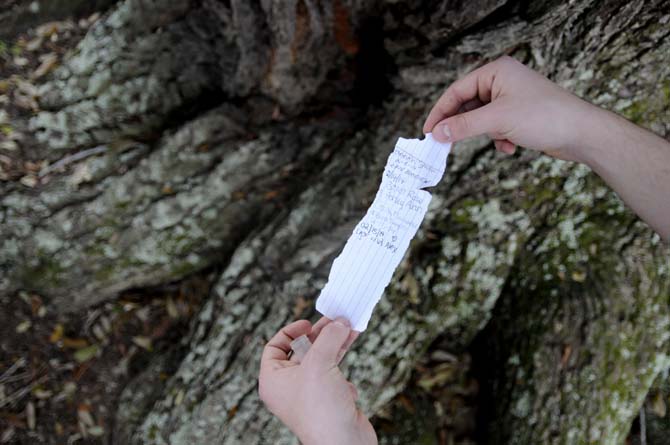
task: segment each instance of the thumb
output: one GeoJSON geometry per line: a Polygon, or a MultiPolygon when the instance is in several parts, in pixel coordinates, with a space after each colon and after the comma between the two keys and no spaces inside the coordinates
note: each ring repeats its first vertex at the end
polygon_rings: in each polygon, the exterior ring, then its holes
{"type": "Polygon", "coordinates": [[[433,130],[433,137],[440,142],[455,142],[479,135],[486,134],[492,137],[498,133],[498,126],[502,120],[498,108],[494,102],[467,112],[457,114],[443,120],[436,125],[433,130]]]}
{"type": "Polygon", "coordinates": [[[347,341],[351,331],[349,322],[343,318],[338,318],[327,324],[321,331],[305,357],[305,361],[313,362],[320,367],[329,368],[337,365],[340,352],[347,341]]]}

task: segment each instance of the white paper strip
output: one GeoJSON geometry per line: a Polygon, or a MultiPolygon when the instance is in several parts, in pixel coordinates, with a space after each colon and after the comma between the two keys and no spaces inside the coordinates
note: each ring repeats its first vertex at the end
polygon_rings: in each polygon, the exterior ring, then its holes
{"type": "Polygon", "coordinates": [[[358,223],[340,255],[335,259],[329,274],[328,282],[321,292],[316,304],[317,311],[331,319],[341,316],[349,320],[354,330],[365,331],[373,310],[401,260],[424,217],[432,195],[423,188],[437,185],[443,175],[451,145],[438,142],[428,133],[424,140],[399,138],[394,150],[388,158],[380,187],[373,202],[363,219],[358,223]]]}

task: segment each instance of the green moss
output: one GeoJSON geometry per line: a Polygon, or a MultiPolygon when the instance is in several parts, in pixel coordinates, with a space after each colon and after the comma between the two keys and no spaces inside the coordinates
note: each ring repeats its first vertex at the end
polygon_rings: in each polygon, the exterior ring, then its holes
{"type": "Polygon", "coordinates": [[[130,201],[118,201],[115,203],[115,207],[119,210],[125,210],[129,207],[130,201]]]}
{"type": "MultiPolygon", "coordinates": [[[[84,250],[84,254],[87,256],[96,257],[100,257],[104,256],[104,249],[102,244],[88,244],[84,250]]],[[[104,240],[100,242],[104,243],[104,240]]]]}
{"type": "Polygon", "coordinates": [[[26,267],[21,274],[21,280],[27,287],[35,287],[48,289],[54,287],[60,287],[63,283],[63,276],[67,271],[61,264],[52,254],[46,253],[40,250],[36,255],[39,259],[38,266],[32,268],[26,267]]]}
{"type": "Polygon", "coordinates": [[[665,80],[667,81],[664,81],[661,88],[663,93],[663,97],[665,98],[666,104],[670,105],[670,80],[665,80]]]}
{"type": "Polygon", "coordinates": [[[187,233],[169,236],[161,242],[161,250],[169,256],[183,255],[192,252],[201,244],[199,239],[187,233]]]}
{"type": "Polygon", "coordinates": [[[194,272],[199,269],[199,264],[192,264],[184,260],[180,261],[176,262],[176,264],[171,270],[170,274],[175,277],[182,277],[194,272]]]}
{"type": "Polygon", "coordinates": [[[106,265],[98,269],[94,272],[94,276],[96,280],[101,282],[108,281],[113,277],[117,270],[114,264],[110,265],[106,265]]]}
{"type": "Polygon", "coordinates": [[[640,124],[646,121],[645,116],[648,109],[648,105],[643,101],[635,101],[629,106],[623,110],[622,109],[622,114],[627,118],[636,124],[640,124]]]}

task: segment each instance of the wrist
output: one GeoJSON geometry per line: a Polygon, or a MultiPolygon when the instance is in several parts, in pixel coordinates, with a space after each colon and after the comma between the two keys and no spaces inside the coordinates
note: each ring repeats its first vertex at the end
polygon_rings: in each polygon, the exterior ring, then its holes
{"type": "Polygon", "coordinates": [[[593,169],[594,164],[601,156],[603,133],[606,133],[606,121],[609,113],[594,105],[576,97],[576,103],[571,107],[569,128],[571,129],[567,138],[566,145],[563,150],[571,160],[585,164],[593,169]]]}
{"type": "Polygon", "coordinates": [[[585,164],[594,171],[599,172],[604,164],[608,162],[608,157],[613,157],[616,150],[628,126],[632,126],[632,124],[622,117],[614,113],[591,104],[588,104],[590,110],[582,116],[578,133],[579,135],[579,161],[585,164]]]}
{"type": "Polygon", "coordinates": [[[304,432],[300,434],[296,434],[302,445],[340,445],[344,444],[351,445],[377,445],[376,435],[373,432],[372,437],[368,437],[369,435],[363,434],[359,431],[351,431],[344,428],[335,431],[330,430],[322,431],[312,431],[304,432]]]}

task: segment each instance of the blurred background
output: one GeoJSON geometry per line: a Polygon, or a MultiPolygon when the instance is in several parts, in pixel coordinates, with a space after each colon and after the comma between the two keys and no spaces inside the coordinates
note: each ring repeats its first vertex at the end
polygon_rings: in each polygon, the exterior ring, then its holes
{"type": "MultiPolygon", "coordinates": [[[[459,0],[258,0],[0,0],[0,443],[25,444],[294,444],[292,435],[262,407],[255,390],[261,346],[280,327],[296,318],[317,319],[313,303],[334,258],[374,197],[386,158],[399,137],[419,137],[428,110],[448,84],[472,69],[507,53],[577,94],[667,138],[670,134],[670,10],[665,0],[565,1],[459,0]]],[[[426,219],[369,325],[343,363],[384,444],[594,443],[666,444],[670,435],[668,369],[670,365],[670,278],[668,249],[588,168],[520,150],[513,157],[497,154],[485,137],[457,144],[426,219]]]]}

